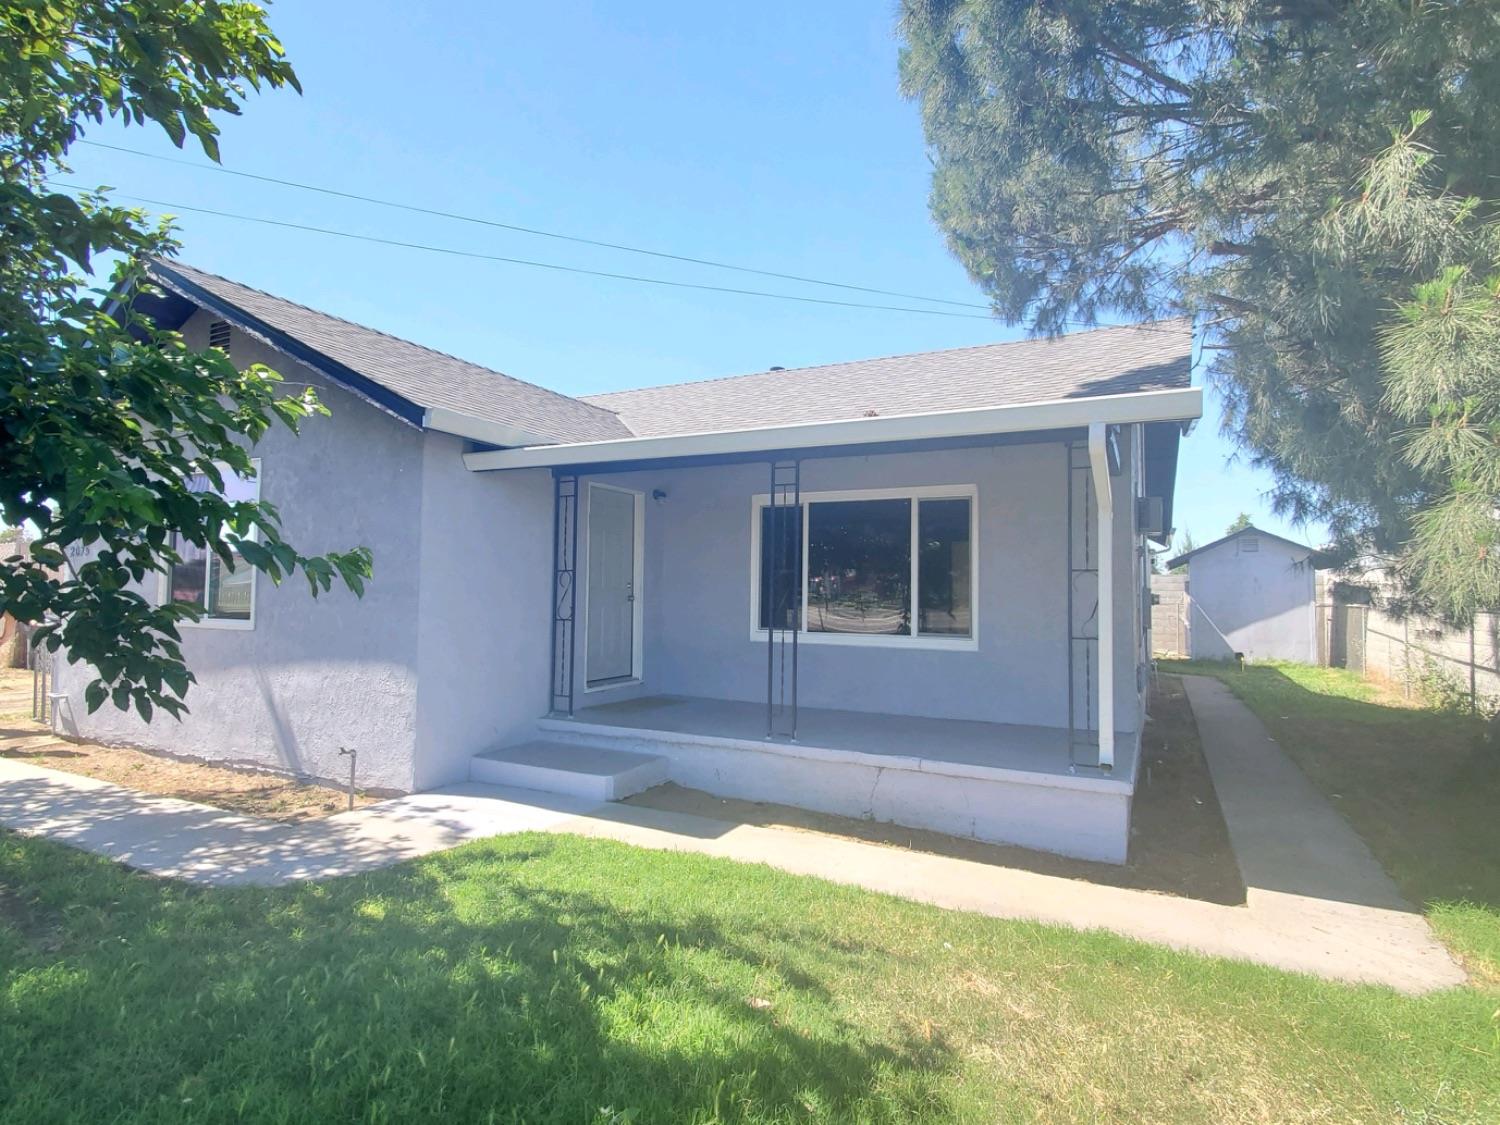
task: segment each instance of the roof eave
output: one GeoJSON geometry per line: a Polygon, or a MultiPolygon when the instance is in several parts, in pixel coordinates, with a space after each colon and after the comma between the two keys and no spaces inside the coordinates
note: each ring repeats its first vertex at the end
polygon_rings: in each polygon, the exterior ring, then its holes
{"type": "Polygon", "coordinates": [[[1044,401],[972,410],[959,410],[678,435],[522,447],[465,454],[465,464],[472,472],[597,465],[661,458],[691,458],[770,450],[789,450],[1065,429],[1096,423],[1121,424],[1161,421],[1186,421],[1202,416],[1202,393],[1196,387],[1044,401]]]}
{"type": "Polygon", "coordinates": [[[413,426],[421,427],[425,408],[376,381],[335,360],[296,337],[272,326],[237,305],[198,285],[163,263],[154,262],[147,271],[156,284],[209,311],[242,331],[310,368],[377,408],[413,426]]]}
{"type": "Polygon", "coordinates": [[[494,446],[544,446],[552,439],[533,431],[490,421],[445,408],[423,406],[335,360],[292,335],[265,323],[239,306],[199,286],[162,263],[154,263],[149,271],[154,283],[207,310],[255,338],[315,370],[349,392],[402,421],[425,430],[433,430],[494,446]]]}

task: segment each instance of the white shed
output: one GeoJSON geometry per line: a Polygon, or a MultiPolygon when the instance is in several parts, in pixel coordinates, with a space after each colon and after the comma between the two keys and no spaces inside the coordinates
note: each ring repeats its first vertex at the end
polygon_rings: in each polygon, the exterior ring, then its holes
{"type": "Polygon", "coordinates": [[[1280,659],[1305,663],[1317,663],[1314,549],[1250,526],[1170,560],[1169,567],[1187,566],[1186,612],[1191,657],[1199,659],[1232,659],[1240,653],[1248,660],[1280,659]]]}

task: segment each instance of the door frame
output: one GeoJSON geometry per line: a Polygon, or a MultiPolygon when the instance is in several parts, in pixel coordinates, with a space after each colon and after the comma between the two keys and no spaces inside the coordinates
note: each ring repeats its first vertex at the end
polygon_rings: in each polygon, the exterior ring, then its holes
{"type": "Polygon", "coordinates": [[[643,491],[589,480],[586,491],[584,556],[583,607],[584,643],[582,649],[583,675],[584,694],[620,689],[640,684],[644,677],[643,615],[644,601],[644,539],[645,495],[643,491]],[[631,672],[629,676],[614,678],[591,685],[588,670],[589,635],[591,574],[588,565],[592,533],[592,511],[594,490],[606,490],[630,496],[633,500],[633,547],[632,551],[633,593],[631,672]]]}

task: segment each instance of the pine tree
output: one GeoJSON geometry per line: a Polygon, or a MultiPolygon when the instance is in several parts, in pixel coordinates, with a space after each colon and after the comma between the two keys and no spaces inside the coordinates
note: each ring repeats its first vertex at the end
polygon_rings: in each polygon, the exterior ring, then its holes
{"type": "Polygon", "coordinates": [[[1472,0],[1331,4],[1318,0],[1152,0],[1126,5],[1074,0],[904,0],[902,88],[919,101],[934,167],[932,208],[952,247],[1003,317],[1049,334],[1108,314],[1136,318],[1194,312],[1210,372],[1226,402],[1225,430],[1275,478],[1272,506],[1284,516],[1328,521],[1344,557],[1374,554],[1395,557],[1431,603],[1458,617],[1500,597],[1494,578],[1494,491],[1480,447],[1494,438],[1493,330],[1481,299],[1496,262],[1484,245],[1500,171],[1500,5],[1472,0]],[[1406,191],[1396,190],[1405,159],[1406,191]]]}

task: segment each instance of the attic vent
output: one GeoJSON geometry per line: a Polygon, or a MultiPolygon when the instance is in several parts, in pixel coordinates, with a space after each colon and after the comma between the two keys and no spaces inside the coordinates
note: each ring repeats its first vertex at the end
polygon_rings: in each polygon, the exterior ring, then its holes
{"type": "Polygon", "coordinates": [[[1241,539],[1240,544],[1240,549],[1241,553],[1257,553],[1259,548],[1259,539],[1253,536],[1246,536],[1241,539]]]}
{"type": "Polygon", "coordinates": [[[231,327],[227,322],[219,320],[211,323],[208,332],[208,341],[209,347],[216,348],[229,355],[231,342],[231,327]]]}

